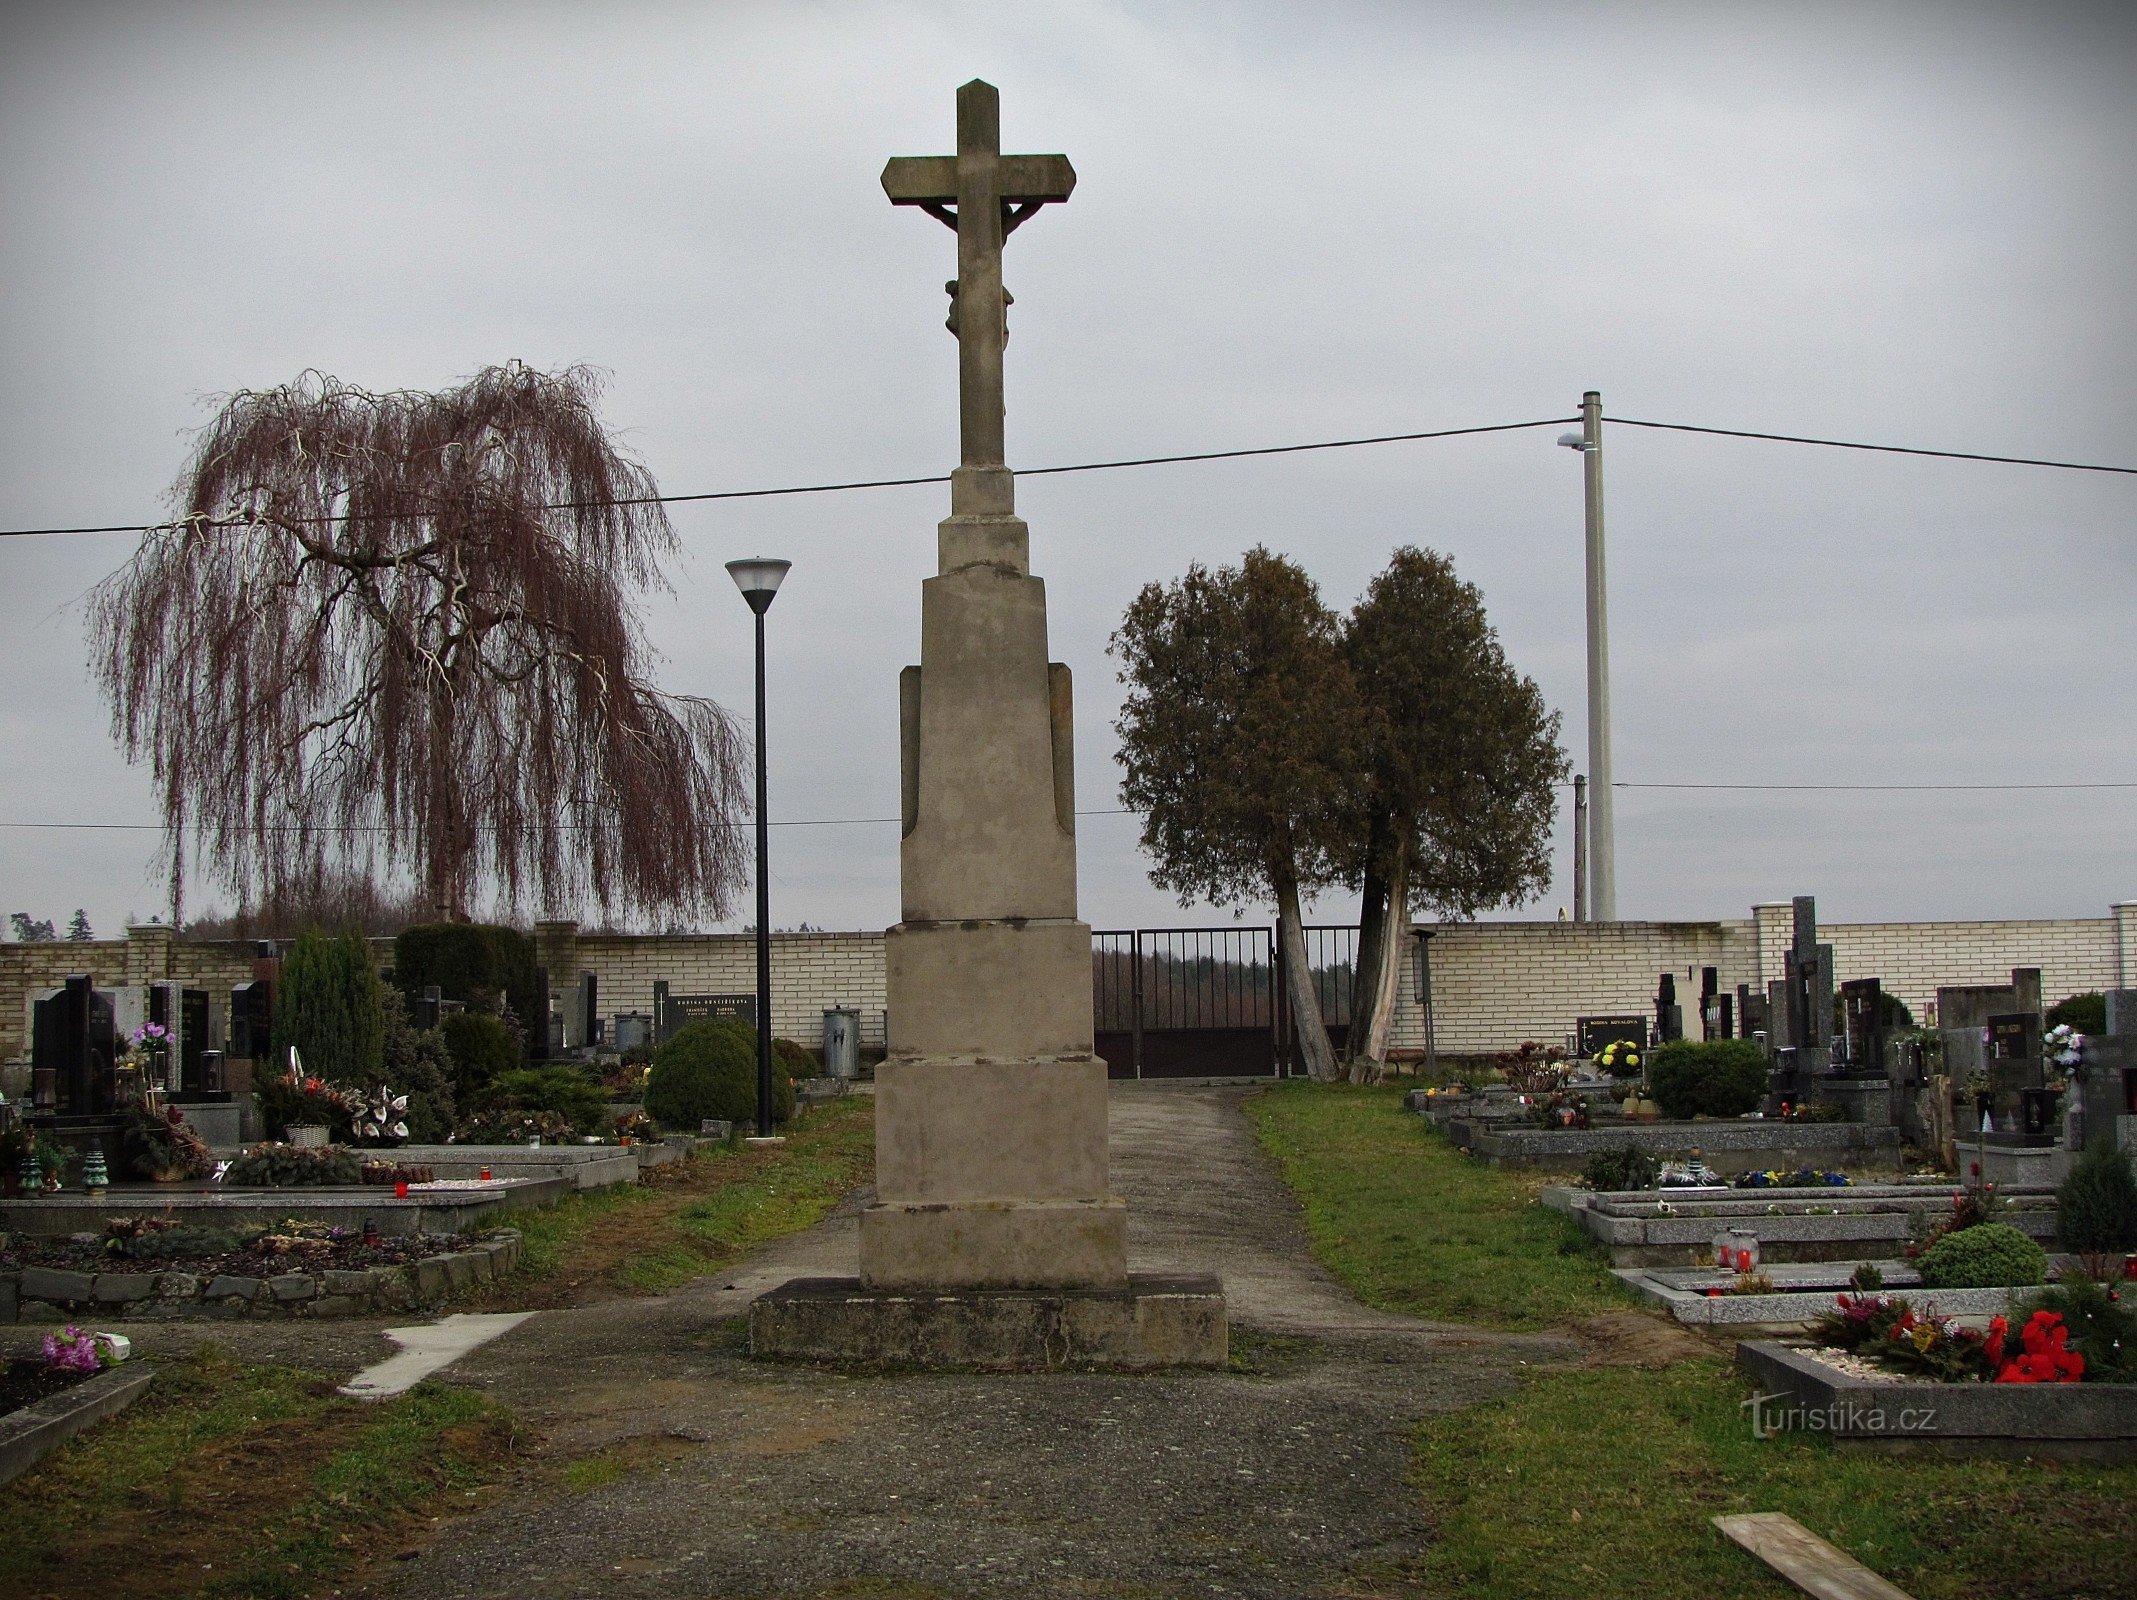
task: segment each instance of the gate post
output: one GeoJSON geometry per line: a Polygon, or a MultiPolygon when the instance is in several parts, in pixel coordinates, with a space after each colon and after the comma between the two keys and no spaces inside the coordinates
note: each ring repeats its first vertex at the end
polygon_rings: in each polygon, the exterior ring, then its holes
{"type": "Polygon", "coordinates": [[[1287,1025],[1288,999],[1287,970],[1283,943],[1276,928],[1268,933],[1272,982],[1272,1058],[1276,1077],[1280,1079],[1289,1077],[1291,1031],[1287,1025]]]}
{"type": "Polygon", "coordinates": [[[1134,1077],[1142,1079],[1144,1062],[1143,1039],[1144,982],[1142,949],[1139,929],[1131,932],[1131,1052],[1134,1077]]]}

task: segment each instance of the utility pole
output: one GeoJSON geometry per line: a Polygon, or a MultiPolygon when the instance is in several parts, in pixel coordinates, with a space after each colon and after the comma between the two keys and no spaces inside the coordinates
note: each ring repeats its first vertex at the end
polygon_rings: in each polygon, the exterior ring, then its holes
{"type": "Polygon", "coordinates": [[[1604,518],[1601,436],[1602,413],[1599,391],[1587,391],[1582,398],[1582,433],[1561,440],[1581,450],[1584,464],[1586,557],[1586,610],[1588,657],[1589,901],[1589,914],[1596,921],[1616,920],[1612,771],[1611,756],[1604,518]]]}

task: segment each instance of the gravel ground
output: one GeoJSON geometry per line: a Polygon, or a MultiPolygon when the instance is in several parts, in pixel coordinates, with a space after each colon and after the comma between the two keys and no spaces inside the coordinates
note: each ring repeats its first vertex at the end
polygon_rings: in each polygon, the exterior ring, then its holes
{"type": "MultiPolygon", "coordinates": [[[[543,1439],[514,1490],[374,1576],[366,1595],[451,1600],[600,1593],[624,1597],[709,1596],[1352,1596],[1409,1594],[1398,1572],[1430,1536],[1416,1493],[1406,1485],[1409,1433],[1417,1417],[1502,1393],[1526,1364],[1581,1361],[1585,1346],[1569,1336],[1487,1334],[1364,1309],[1313,1262],[1295,1204],[1256,1149],[1235,1089],[1122,1085],[1113,1094],[1114,1187],[1129,1200],[1134,1266],[1212,1270],[1224,1278],[1243,1372],[1144,1375],[855,1375],[749,1362],[738,1319],[757,1292],[795,1275],[855,1271],[857,1213],[866,1196],[730,1274],[669,1296],[542,1313],[450,1369],[446,1380],[480,1386],[527,1418],[543,1439]]],[[[373,1324],[166,1328],[132,1324],[142,1345],[166,1348],[209,1336],[249,1354],[350,1371],[384,1351],[373,1324]]]]}

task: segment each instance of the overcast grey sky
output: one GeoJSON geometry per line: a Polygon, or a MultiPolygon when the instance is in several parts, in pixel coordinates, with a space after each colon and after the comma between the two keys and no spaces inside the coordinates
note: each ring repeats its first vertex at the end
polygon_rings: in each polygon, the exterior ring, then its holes
{"type": "MultiPolygon", "coordinates": [[[[1621,416],[2136,464],[2137,8],[2118,4],[1018,4],[12,4],[0,25],[0,526],[150,519],[215,395],[320,369],[369,387],[434,386],[505,359],[608,368],[607,415],[670,493],[945,471],[955,462],[955,347],[941,325],[954,241],[876,186],[886,156],[949,151],[955,85],[981,75],[1001,87],[1005,148],[1069,153],[1081,183],[1010,243],[1009,456],[1019,467],[1569,414],[1590,386],[1621,416]]],[[[1607,442],[1617,777],[1627,782],[2137,781],[2137,480],[1614,430],[1607,442]]],[[[1018,490],[1050,596],[1053,652],[1076,670],[1080,805],[1117,805],[1108,635],[1137,587],[1264,542],[1299,559],[1342,607],[1399,542],[1443,548],[1481,588],[1513,661],[1539,681],[1585,766],[1579,460],[1547,431],[1317,455],[1027,480],[1018,490]]],[[[1836,919],[2093,915],[2137,894],[2137,792],[1822,795],[1623,790],[1618,801],[1620,914],[1701,919],[1807,891],[1836,919]]],[[[677,509],[686,559],[644,613],[665,686],[749,706],[749,620],[720,563],[761,552],[796,562],[770,621],[773,816],[886,817],[897,812],[896,671],[918,653],[918,598],[947,491],[931,487],[677,509]]],[[[0,821],[155,821],[146,779],[118,758],[86,670],[79,596],[131,550],[109,537],[0,541],[0,821]]],[[[165,905],[151,835],[0,828],[0,909],[114,925],[165,905]]],[[[895,825],[776,831],[774,920],[869,928],[897,918],[895,825]]],[[[1099,926],[1202,919],[1146,884],[1132,818],[1094,816],[1079,831],[1084,914],[1099,926]]],[[[1557,884],[1530,916],[1570,903],[1564,851],[1557,884]]]]}

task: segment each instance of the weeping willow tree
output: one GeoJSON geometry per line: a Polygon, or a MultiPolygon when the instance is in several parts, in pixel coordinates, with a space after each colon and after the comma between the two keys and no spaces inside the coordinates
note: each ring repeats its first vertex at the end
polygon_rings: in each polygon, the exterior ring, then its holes
{"type": "Polygon", "coordinates": [[[648,472],[616,450],[596,416],[597,376],[582,367],[547,374],[516,364],[485,369],[448,391],[371,393],[322,375],[230,398],[203,432],[173,491],[175,513],[89,601],[96,668],[124,753],[150,762],[167,831],[173,911],[182,907],[189,844],[243,904],[270,905],[345,872],[414,878],[434,913],[457,918],[485,885],[505,905],[722,915],[742,871],[743,739],[729,714],[711,701],[659,692],[629,606],[676,544],[648,472]]]}

